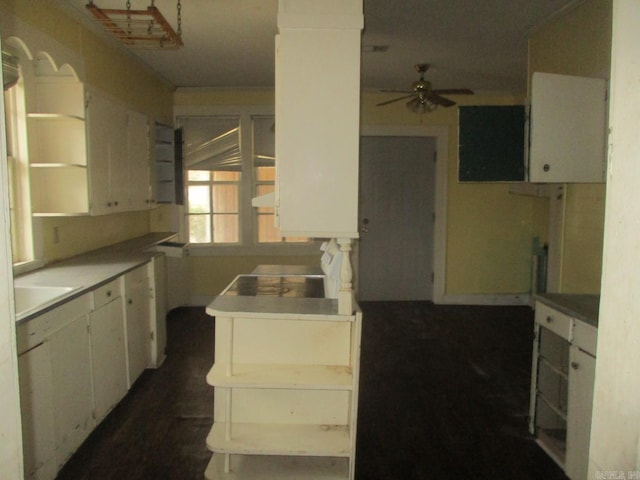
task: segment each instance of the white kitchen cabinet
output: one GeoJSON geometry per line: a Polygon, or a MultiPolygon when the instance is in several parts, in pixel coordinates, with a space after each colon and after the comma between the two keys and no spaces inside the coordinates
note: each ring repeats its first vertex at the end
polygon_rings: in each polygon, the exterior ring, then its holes
{"type": "Polygon", "coordinates": [[[529,181],[534,182],[560,183],[577,182],[582,183],[605,182],[606,160],[606,135],[607,87],[606,80],[600,79],[534,72],[532,76],[529,135],[529,152],[528,161],[529,181]]]}
{"type": "Polygon", "coordinates": [[[223,295],[207,308],[207,313],[216,317],[215,346],[215,362],[207,377],[207,382],[214,387],[214,422],[207,439],[207,446],[214,453],[204,476],[211,480],[294,479],[298,480],[323,478],[345,480],[354,478],[360,343],[362,315],[358,309],[353,315],[338,315],[335,301],[324,299],[308,299],[265,297],[237,297],[239,305],[255,302],[263,307],[252,311],[227,308],[236,301],[223,295]]]}
{"type": "Polygon", "coordinates": [[[565,472],[570,479],[587,479],[590,441],[595,369],[595,357],[573,345],[570,348],[570,370],[568,396],[568,402],[570,406],[567,416],[567,446],[565,464],[565,472]]]}
{"type": "Polygon", "coordinates": [[[149,137],[149,129],[147,116],[139,112],[129,110],[127,113],[127,150],[128,170],[129,210],[137,211],[149,209],[153,206],[153,201],[151,187],[150,167],[151,163],[149,137]]]}
{"type": "MultiPolygon", "coordinates": [[[[595,365],[595,353],[597,328],[584,319],[577,318],[566,311],[536,300],[535,329],[532,368],[530,419],[529,429],[542,449],[563,468],[567,476],[573,480],[582,480],[587,478],[588,459],[595,365]]],[[[561,294],[554,297],[561,298],[561,294]]]]}
{"type": "Polygon", "coordinates": [[[86,312],[49,337],[51,357],[53,389],[54,421],[56,445],[56,460],[58,468],[62,466],[92,431],[94,423],[93,412],[91,361],[88,332],[88,315],[86,312]]]}
{"type": "Polygon", "coordinates": [[[280,1],[278,16],[278,34],[276,40],[276,206],[276,216],[282,236],[305,236],[321,238],[357,238],[360,87],[360,40],[363,21],[362,0],[347,0],[340,2],[321,2],[305,0],[294,2],[280,1]]]}
{"type": "Polygon", "coordinates": [[[26,478],[52,479],[60,467],[86,438],[94,426],[92,393],[91,362],[87,325],[90,308],[90,295],[84,295],[18,326],[17,331],[23,424],[23,446],[25,461],[25,474],[26,478]]]}
{"type": "Polygon", "coordinates": [[[55,459],[55,441],[54,418],[53,385],[50,346],[49,342],[44,342],[18,356],[18,361],[23,444],[24,458],[24,471],[26,480],[37,479],[49,479],[54,478],[57,471],[55,459]]]}
{"type": "Polygon", "coordinates": [[[136,210],[150,209],[150,187],[147,119],[145,115],[133,111],[102,94],[91,92],[88,102],[88,126],[90,173],[91,214],[97,215],[136,210]]]}
{"type": "Polygon", "coordinates": [[[166,319],[168,307],[167,260],[164,255],[159,255],[154,257],[150,265],[152,273],[149,278],[153,278],[152,291],[152,300],[151,304],[152,310],[150,317],[151,326],[150,331],[151,339],[150,366],[157,369],[164,361],[166,357],[165,351],[167,342],[166,319]]]}
{"type": "Polygon", "coordinates": [[[125,296],[125,317],[127,352],[128,382],[129,388],[145,369],[150,366],[151,332],[150,321],[152,300],[148,264],[124,274],[125,296]]]}
{"type": "Polygon", "coordinates": [[[121,292],[122,279],[117,279],[93,291],[94,308],[89,317],[91,342],[94,406],[94,414],[96,422],[100,422],[115,406],[125,395],[127,391],[127,378],[126,355],[124,325],[124,304],[121,292]]]}

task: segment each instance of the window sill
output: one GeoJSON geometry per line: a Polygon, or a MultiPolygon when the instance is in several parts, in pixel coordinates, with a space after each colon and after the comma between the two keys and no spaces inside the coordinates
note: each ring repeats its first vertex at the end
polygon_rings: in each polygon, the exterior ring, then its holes
{"type": "Polygon", "coordinates": [[[40,268],[44,266],[45,262],[42,260],[35,260],[31,261],[20,262],[13,264],[13,273],[14,277],[25,274],[40,268]]]}

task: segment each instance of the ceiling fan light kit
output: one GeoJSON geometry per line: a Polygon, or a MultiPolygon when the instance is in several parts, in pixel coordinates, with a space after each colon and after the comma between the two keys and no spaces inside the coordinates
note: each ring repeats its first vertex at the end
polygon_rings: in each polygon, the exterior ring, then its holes
{"type": "Polygon", "coordinates": [[[91,0],[86,7],[107,32],[111,33],[125,45],[132,48],[151,49],[177,49],[184,45],[181,38],[182,32],[181,25],[182,21],[181,14],[181,0],[177,0],[177,33],[154,4],[155,0],[152,0],[146,10],[135,10],[131,8],[131,1],[127,0],[124,9],[101,9],[91,0]]]}
{"type": "Polygon", "coordinates": [[[382,106],[406,99],[410,99],[406,104],[407,108],[414,113],[422,114],[432,112],[436,110],[438,106],[451,107],[457,103],[441,95],[469,95],[475,93],[468,89],[461,88],[455,89],[432,89],[431,82],[425,80],[424,75],[429,67],[428,63],[415,64],[415,69],[420,75],[420,79],[412,84],[411,90],[406,91],[400,90],[382,90],[386,92],[405,93],[403,96],[376,104],[382,106]]]}

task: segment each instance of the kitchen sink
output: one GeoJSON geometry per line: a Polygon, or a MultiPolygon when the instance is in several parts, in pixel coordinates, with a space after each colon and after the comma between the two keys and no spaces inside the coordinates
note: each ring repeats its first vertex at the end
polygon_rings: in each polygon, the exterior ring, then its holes
{"type": "Polygon", "coordinates": [[[55,303],[60,300],[70,295],[82,287],[77,286],[73,287],[61,286],[14,286],[14,292],[16,316],[17,321],[32,313],[55,303]]]}

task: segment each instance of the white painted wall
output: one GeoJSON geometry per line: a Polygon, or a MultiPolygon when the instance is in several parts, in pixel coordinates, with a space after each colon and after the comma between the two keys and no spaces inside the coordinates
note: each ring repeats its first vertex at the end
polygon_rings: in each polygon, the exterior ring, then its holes
{"type": "Polygon", "coordinates": [[[640,468],[639,446],[640,422],[640,303],[637,298],[640,290],[640,171],[640,57],[638,50],[640,43],[640,0],[613,0],[612,66],[611,71],[609,162],[607,176],[602,286],[600,308],[589,478],[613,478],[601,472],[623,472],[615,478],[635,478],[640,468]]]}

